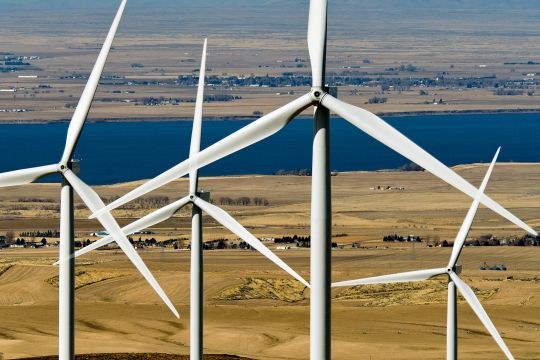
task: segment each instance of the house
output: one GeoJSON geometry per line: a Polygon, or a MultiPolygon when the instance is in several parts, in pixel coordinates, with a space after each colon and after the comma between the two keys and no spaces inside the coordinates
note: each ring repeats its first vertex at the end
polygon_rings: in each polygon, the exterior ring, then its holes
{"type": "Polygon", "coordinates": [[[99,232],[95,232],[90,234],[90,236],[99,237],[105,237],[109,235],[109,233],[105,231],[101,231],[99,232]]]}

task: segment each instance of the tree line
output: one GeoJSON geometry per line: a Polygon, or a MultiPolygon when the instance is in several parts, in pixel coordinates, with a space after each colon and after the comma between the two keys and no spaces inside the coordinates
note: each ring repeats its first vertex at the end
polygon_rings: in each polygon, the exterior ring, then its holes
{"type": "MultiPolygon", "coordinates": [[[[521,237],[509,238],[505,238],[499,239],[489,234],[483,235],[473,240],[466,240],[464,246],[540,246],[540,235],[536,236],[530,235],[528,234],[521,237]]],[[[435,246],[448,247],[452,247],[455,243],[452,241],[445,240],[435,246]]]]}
{"type": "MultiPolygon", "coordinates": [[[[355,70],[349,70],[338,72],[328,72],[327,77],[332,79],[332,83],[338,86],[359,86],[380,87],[383,92],[392,89],[396,91],[406,91],[412,88],[424,87],[473,88],[491,88],[528,89],[529,85],[536,86],[540,85],[540,78],[498,79],[495,74],[482,76],[452,77],[445,71],[440,72],[432,77],[410,76],[417,69],[411,64],[388,69],[377,73],[355,70]]],[[[222,76],[212,75],[206,77],[207,85],[218,88],[229,88],[254,86],[269,87],[299,87],[310,86],[312,82],[311,74],[300,71],[288,71],[278,75],[260,75],[242,76],[226,75],[222,76]]],[[[169,80],[134,80],[117,77],[121,80],[108,81],[103,78],[99,85],[118,86],[197,86],[199,76],[190,74],[191,75],[180,75],[177,79],[169,80]]],[[[84,79],[88,77],[77,74],[62,77],[68,79],[84,79]]]]}
{"type": "Polygon", "coordinates": [[[414,236],[410,235],[404,236],[394,234],[392,235],[387,235],[383,237],[383,241],[386,242],[423,242],[422,238],[418,236],[414,236]]]}
{"type": "Polygon", "coordinates": [[[295,175],[296,176],[309,176],[313,175],[311,169],[303,168],[301,169],[295,169],[289,170],[281,169],[275,172],[274,175],[283,176],[295,175]]]}
{"type": "Polygon", "coordinates": [[[252,205],[259,206],[268,206],[271,204],[270,203],[266,198],[258,197],[251,198],[246,196],[233,199],[233,198],[223,196],[219,198],[219,201],[220,205],[225,205],[248,206],[252,205]]]}
{"type": "MultiPolygon", "coordinates": [[[[138,100],[134,103],[141,103],[146,106],[157,106],[166,104],[170,104],[177,105],[181,103],[193,103],[197,100],[194,98],[180,98],[152,97],[142,98],[141,102],[138,100]]],[[[204,96],[204,102],[228,102],[238,100],[243,98],[237,95],[219,94],[209,95],[204,96]]]]}
{"type": "Polygon", "coordinates": [[[57,202],[53,199],[51,198],[45,198],[27,197],[21,197],[16,200],[19,202],[23,202],[42,203],[53,203],[57,202]]]}
{"type": "Polygon", "coordinates": [[[39,237],[44,238],[59,238],[61,233],[57,230],[47,230],[45,231],[28,231],[19,233],[20,238],[21,237],[26,237],[35,238],[39,237]]]}
{"type": "MultiPolygon", "coordinates": [[[[167,196],[155,195],[157,196],[146,196],[136,199],[130,203],[123,206],[122,208],[129,209],[151,209],[160,208],[169,204],[170,198],[167,196]]],[[[105,203],[110,203],[118,199],[120,196],[110,196],[112,197],[104,198],[105,203]]]]}

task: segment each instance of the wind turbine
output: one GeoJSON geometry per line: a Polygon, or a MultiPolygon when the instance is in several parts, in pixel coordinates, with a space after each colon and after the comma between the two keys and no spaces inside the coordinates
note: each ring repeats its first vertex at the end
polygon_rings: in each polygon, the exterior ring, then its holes
{"type": "MultiPolygon", "coordinates": [[[[207,165],[268,137],[282,129],[296,116],[311,106],[315,106],[312,176],[311,235],[311,305],[310,316],[311,329],[310,350],[312,359],[330,359],[330,303],[331,199],[329,153],[329,112],[332,111],[369,135],[474,199],[478,193],[478,189],[377,116],[368,111],[346,103],[329,94],[325,82],[327,35],[327,0],[310,0],[310,6],[308,32],[308,43],[312,72],[312,87],[310,92],[255,121],[161,174],[96,212],[91,217],[110,211],[197,169],[207,165]]],[[[532,234],[537,235],[534,230],[503,207],[483,193],[479,198],[479,202],[532,234]]]]}
{"type": "MultiPolygon", "coordinates": [[[[222,209],[206,201],[199,197],[198,182],[199,178],[198,169],[193,167],[189,174],[189,194],[185,197],[136,221],[122,229],[123,233],[128,235],[160,223],[172,217],[175,213],[188,204],[192,204],[192,224],[190,280],[191,284],[190,299],[190,359],[195,360],[201,360],[203,352],[202,340],[203,284],[202,243],[202,211],[204,211],[243,240],[307,287],[310,287],[309,283],[272,252],[258,239],[222,209]]],[[[204,95],[206,60],[207,41],[205,38],[201,63],[190,149],[190,157],[196,156],[200,149],[204,95]]],[[[112,236],[107,236],[77,251],[73,257],[77,257],[115,241],[112,236]]]]}
{"type": "MultiPolygon", "coordinates": [[[[72,256],[74,249],[74,218],[73,191],[75,191],[90,210],[94,212],[102,208],[104,204],[98,195],[72,171],[72,156],[80,136],[110,50],[127,2],[123,0],[120,6],[74,113],[69,126],[64,150],[59,163],[50,165],[8,172],[0,174],[0,187],[16,186],[30,183],[50,174],[57,173],[62,176],[60,216],[59,283],[59,359],[64,360],[74,359],[74,260],[72,256]]],[[[103,212],[97,218],[102,225],[115,239],[124,252],[175,315],[179,316],[174,306],[123,233],[115,220],[109,212],[103,212]]]]}
{"type": "Polygon", "coordinates": [[[448,275],[448,299],[447,322],[447,360],[453,360],[457,359],[457,299],[456,288],[457,288],[502,350],[508,359],[514,360],[514,358],[494,325],[483,308],[478,299],[471,288],[460,278],[461,266],[457,265],[458,260],[470,230],[479,205],[479,200],[482,194],[485,190],[498,156],[500,148],[496,152],[493,160],[490,165],[478,192],[455,239],[450,260],[446,267],[433,269],[415,271],[340,282],[332,284],[332,287],[336,287],[409,282],[424,281],[440,275],[448,275]]]}

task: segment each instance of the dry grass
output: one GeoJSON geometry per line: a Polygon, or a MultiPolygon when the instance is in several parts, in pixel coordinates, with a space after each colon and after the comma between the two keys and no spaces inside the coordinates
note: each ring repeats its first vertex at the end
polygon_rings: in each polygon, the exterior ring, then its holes
{"type": "MultiPolygon", "coordinates": [[[[333,239],[343,244],[359,240],[366,248],[332,251],[332,280],[337,281],[445,266],[452,249],[417,246],[414,252],[409,244],[381,243],[382,236],[389,233],[437,236],[442,240],[454,238],[471,201],[427,173],[359,172],[341,174],[333,178],[334,233],[347,235],[333,239]],[[406,192],[371,191],[370,186],[379,185],[405,185],[406,192]]],[[[156,249],[138,252],[182,314],[182,318],[176,321],[120,250],[98,251],[77,260],[78,286],[76,293],[76,332],[78,353],[154,353],[185,354],[189,353],[189,252],[156,249]]],[[[227,353],[257,359],[309,359],[309,292],[273,264],[254,251],[206,251],[204,255],[205,324],[204,341],[206,353],[227,353]]],[[[333,359],[418,359],[439,360],[445,351],[446,301],[445,280],[441,278],[425,283],[333,289],[332,313],[333,359]]],[[[462,277],[475,291],[516,357],[521,360],[538,358],[540,322],[539,261],[540,249],[512,247],[466,247],[461,257],[462,277]],[[504,263],[509,269],[505,272],[477,270],[485,262],[492,264],[504,263]]],[[[47,249],[14,249],[0,252],[0,266],[7,267],[0,277],[0,350],[8,359],[53,354],[57,351],[57,311],[58,289],[46,281],[59,275],[53,264],[58,249],[47,249]]],[[[269,207],[225,207],[256,236],[305,235],[309,233],[310,177],[240,176],[201,179],[201,184],[215,196],[263,196],[271,201],[269,207]]],[[[491,196],[534,227],[540,225],[540,213],[536,208],[540,195],[535,185],[540,182],[540,166],[536,164],[497,164],[488,191],[491,196]]],[[[460,356],[467,359],[489,360],[501,358],[500,352],[466,303],[459,301],[460,356]]],[[[37,218],[30,210],[16,219],[2,214],[0,225],[3,230],[43,230],[55,228],[57,221],[51,214],[37,218]]],[[[490,232],[500,236],[523,233],[486,209],[480,209],[470,237],[490,232]]],[[[27,187],[16,187],[0,194],[1,204],[14,202],[21,196],[55,198],[58,188],[56,184],[35,184],[27,187]]],[[[153,228],[157,239],[190,237],[189,211],[153,228]]],[[[309,279],[309,249],[275,250],[276,254],[302,276],[309,279]]],[[[474,184],[480,184],[486,165],[457,166],[456,171],[474,184]]],[[[98,224],[84,219],[89,213],[82,210],[77,214],[76,225],[80,239],[99,229],[98,224]]],[[[172,199],[186,191],[187,181],[180,180],[156,191],[156,195],[166,195],[172,199]]],[[[230,233],[205,217],[205,239],[232,237],[230,233]]],[[[101,195],[107,197],[123,194],[139,183],[96,188],[101,195]]],[[[127,209],[114,212],[125,225],[145,212],[127,209]]]]}
{"type": "MultiPolygon", "coordinates": [[[[333,239],[341,244],[359,241],[365,244],[381,245],[380,241],[384,235],[395,233],[406,235],[437,236],[442,240],[453,240],[470,204],[469,198],[427,172],[352,172],[342,173],[332,179],[334,234],[347,234],[333,239]],[[374,191],[369,188],[378,185],[398,185],[406,187],[404,192],[374,191]]],[[[246,206],[223,206],[252,232],[259,237],[309,234],[310,184],[311,178],[291,176],[236,176],[201,178],[201,186],[211,191],[213,198],[246,196],[267,198],[271,203],[268,207],[246,206]]],[[[540,201],[540,193],[534,185],[540,181],[540,166],[535,164],[498,163],[495,169],[487,193],[533,227],[540,225],[540,211],[533,205],[540,201]]],[[[18,216],[12,216],[2,209],[16,203],[19,197],[28,196],[49,199],[58,198],[58,184],[33,184],[14,188],[0,193],[0,230],[12,229],[16,232],[54,229],[58,227],[58,213],[53,211],[35,213],[32,209],[21,211],[18,216]]],[[[490,211],[480,207],[470,237],[491,233],[498,236],[519,235],[522,231],[490,211]]],[[[190,236],[190,209],[186,208],[174,217],[152,228],[158,240],[190,236]]],[[[93,238],[88,234],[102,229],[98,222],[86,219],[91,213],[86,209],[79,209],[76,214],[77,237],[81,239],[93,238]]],[[[479,185],[485,173],[486,164],[475,164],[453,168],[462,176],[473,184],[479,185]]],[[[158,196],[168,196],[172,201],[187,192],[187,179],[180,179],[152,192],[158,196]]],[[[96,187],[99,194],[106,198],[123,195],[145,181],[96,187]]],[[[204,217],[205,239],[232,238],[230,234],[208,217],[204,217]]],[[[125,225],[150,212],[142,209],[121,209],[113,212],[120,224],[125,225]]]]}
{"type": "Polygon", "coordinates": [[[306,299],[303,295],[305,288],[302,284],[295,280],[283,279],[271,279],[249,278],[243,278],[241,286],[235,286],[225,289],[214,298],[214,300],[226,300],[230,301],[247,300],[252,300],[256,299],[263,300],[277,300],[292,303],[306,299]]]}
{"type": "MultiPolygon", "coordinates": [[[[149,353],[111,353],[107,354],[86,354],[76,355],[75,360],[179,360],[177,359],[188,360],[190,356],[182,356],[171,354],[149,353]]],[[[250,360],[250,359],[233,355],[204,355],[202,360],[250,360]]],[[[50,356],[48,357],[37,357],[22,359],[20,360],[54,360],[59,358],[56,356],[50,356]]]]}
{"type": "MultiPolygon", "coordinates": [[[[447,303],[447,282],[440,280],[431,280],[429,281],[399,284],[383,284],[360,286],[355,286],[344,290],[337,294],[336,300],[354,300],[355,306],[380,307],[402,305],[414,305],[443,304],[447,303]]],[[[493,288],[481,290],[477,288],[473,289],[478,298],[483,301],[488,299],[499,291],[495,284],[490,284],[493,288]]],[[[460,301],[463,303],[464,299],[460,297],[460,301]]]]}
{"type": "MultiPolygon", "coordinates": [[[[86,271],[76,271],[75,276],[75,288],[76,290],[84,287],[90,285],[105,281],[123,276],[125,276],[124,274],[116,272],[96,271],[86,271]]],[[[58,288],[59,284],[59,276],[55,276],[46,280],[48,283],[58,288]]]]}
{"type": "MultiPolygon", "coordinates": [[[[309,291],[288,278],[274,265],[252,251],[205,251],[205,353],[223,352],[259,359],[307,359],[309,332],[309,291]]],[[[77,353],[101,352],[112,353],[121,352],[187,354],[189,333],[189,252],[141,252],[142,257],[182,314],[182,318],[176,321],[121,252],[95,252],[87,257],[95,263],[82,268],[86,272],[98,274],[121,273],[126,275],[92,283],[79,288],[76,293],[76,319],[77,353]]],[[[445,299],[445,280],[441,279],[414,284],[333,289],[333,359],[349,359],[358,353],[375,354],[385,358],[416,359],[421,352],[423,359],[438,359],[444,353],[445,299]]],[[[465,248],[461,262],[464,267],[462,277],[475,291],[518,359],[533,359],[537,356],[540,306],[538,248],[465,248]],[[507,272],[483,271],[476,270],[483,262],[496,263],[504,260],[509,268],[507,272]]],[[[57,269],[49,265],[14,265],[0,277],[0,346],[6,358],[17,358],[56,353],[57,289],[46,281],[56,275],[57,269]]],[[[416,248],[416,260],[411,260],[409,251],[397,248],[333,251],[333,280],[337,281],[409,270],[439,266],[448,260],[450,249],[438,248],[416,248]]],[[[460,351],[465,358],[488,360],[498,358],[499,352],[467,305],[460,300],[460,351]]],[[[307,276],[309,268],[309,251],[277,251],[279,256],[302,275],[307,276]]],[[[32,250],[33,257],[49,257],[51,250],[32,250]]],[[[18,257],[17,251],[2,252],[2,258],[18,257]]]]}

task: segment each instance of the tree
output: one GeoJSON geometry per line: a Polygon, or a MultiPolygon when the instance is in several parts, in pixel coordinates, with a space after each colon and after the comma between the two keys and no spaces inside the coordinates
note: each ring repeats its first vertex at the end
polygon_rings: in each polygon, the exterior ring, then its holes
{"type": "Polygon", "coordinates": [[[6,244],[8,245],[13,244],[15,237],[15,233],[11,230],[6,233],[6,244]]]}
{"type": "Polygon", "coordinates": [[[175,243],[176,247],[175,249],[183,249],[185,245],[184,239],[180,239],[175,243]]]}
{"type": "Polygon", "coordinates": [[[424,168],[420,166],[413,162],[410,163],[406,164],[405,164],[399,167],[398,170],[401,171],[424,171],[424,168]]]}
{"type": "Polygon", "coordinates": [[[223,240],[219,240],[218,242],[217,249],[226,249],[227,247],[227,245],[225,241],[223,240]]]}
{"type": "Polygon", "coordinates": [[[250,205],[251,201],[252,200],[248,197],[241,197],[237,199],[237,204],[240,205],[246,206],[250,205]]]}
{"type": "Polygon", "coordinates": [[[376,96],[369,99],[368,100],[368,104],[380,104],[388,102],[386,97],[378,97],[376,96]]]}

